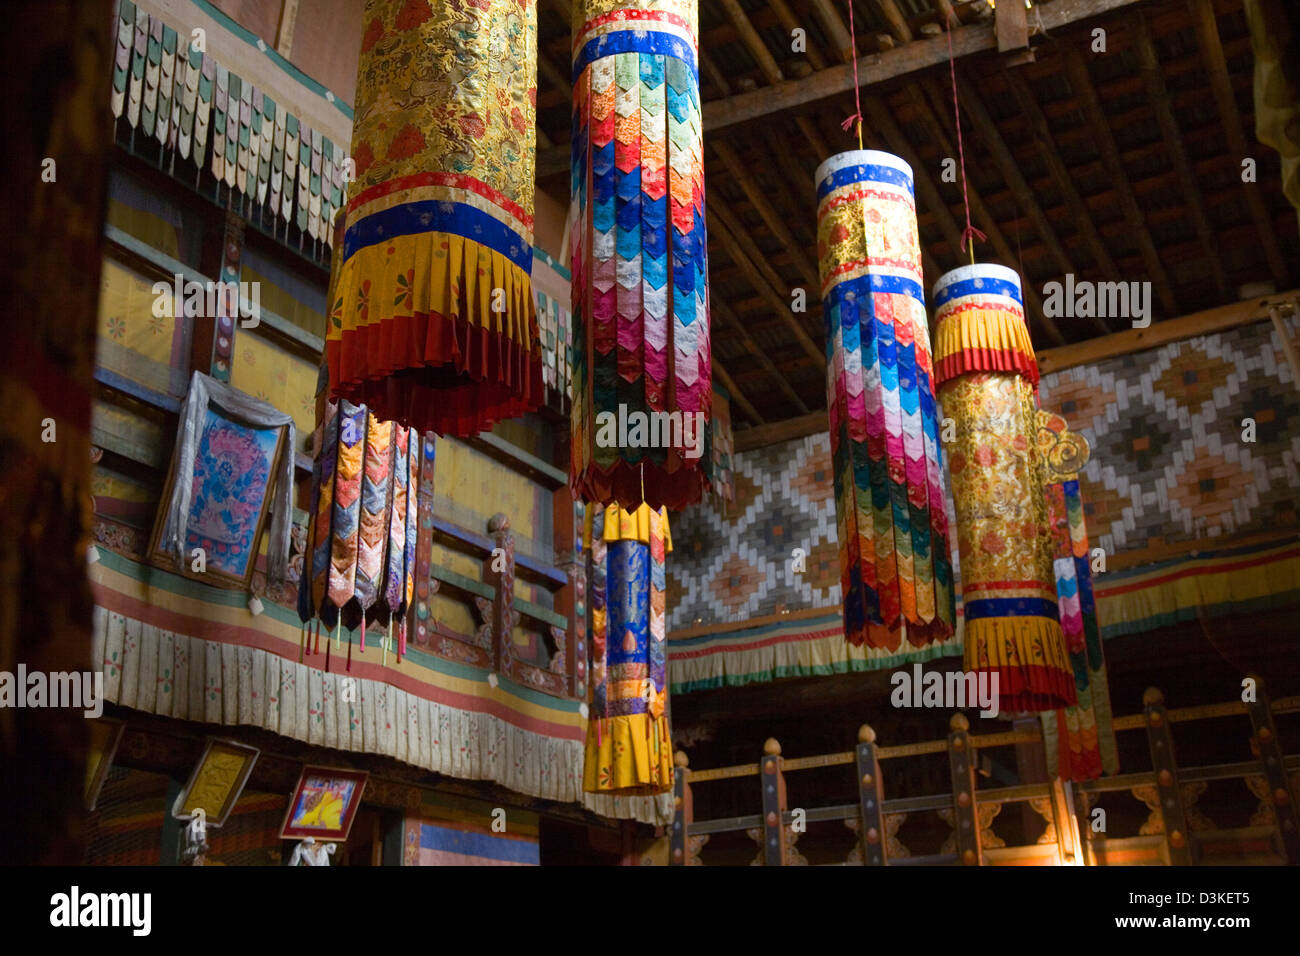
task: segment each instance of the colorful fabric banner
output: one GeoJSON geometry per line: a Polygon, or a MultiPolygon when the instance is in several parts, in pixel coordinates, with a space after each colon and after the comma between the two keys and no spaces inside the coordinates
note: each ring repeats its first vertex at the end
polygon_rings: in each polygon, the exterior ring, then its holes
{"type": "Polygon", "coordinates": [[[964,616],[965,669],[998,675],[999,709],[1005,713],[1038,712],[1077,704],[1075,682],[1058,614],[1057,592],[1037,441],[1037,409],[1032,387],[1038,376],[1032,350],[988,353],[986,343],[1027,343],[1019,278],[1010,268],[979,263],[948,272],[935,284],[939,397],[944,414],[956,423],[949,464],[956,515],[964,616]],[[969,302],[983,302],[979,319],[982,337],[971,340],[963,331],[970,321],[969,302]],[[997,365],[1010,355],[1015,358],[1009,371],[997,365]]]}
{"type": "Polygon", "coordinates": [[[672,549],[666,513],[643,505],[633,513],[613,505],[603,511],[591,508],[584,534],[592,556],[592,639],[584,788],[587,792],[626,795],[651,795],[665,792],[672,786],[672,756],[667,717],[666,647],[664,614],[666,597],[665,554],[672,549]]]}
{"type": "Polygon", "coordinates": [[[826,334],[828,403],[846,639],[854,644],[897,651],[905,639],[919,649],[952,635],[955,621],[953,584],[942,480],[942,456],[936,411],[911,167],[888,153],[860,150],[834,156],[817,169],[819,259],[826,334]]]}
{"type": "Polygon", "coordinates": [[[1068,651],[1078,697],[1077,705],[1042,713],[1047,764],[1062,779],[1080,781],[1118,772],[1118,757],[1112,719],[1109,690],[1093,588],[1089,546],[1077,473],[1086,465],[1091,451],[1085,438],[1069,429],[1064,418],[1040,409],[1037,413],[1037,446],[1043,475],[1052,543],[1059,616],[1068,651]]]}
{"type": "Polygon", "coordinates": [[[371,0],[362,42],[352,152],[356,177],[349,190],[341,272],[330,305],[326,347],[332,396],[368,406],[379,418],[442,434],[471,435],[537,407],[543,396],[541,350],[531,281],[535,143],[536,10],[534,0],[479,0],[472,14],[454,15],[436,0],[371,0]]]}
{"type": "Polygon", "coordinates": [[[605,504],[678,508],[700,500],[713,475],[708,422],[712,412],[701,108],[698,89],[696,0],[577,0],[573,4],[573,99],[572,193],[577,213],[571,227],[574,340],[571,483],[576,497],[605,504]]]}
{"type": "Polygon", "coordinates": [[[414,431],[379,419],[365,407],[345,401],[327,403],[321,431],[321,449],[314,466],[306,552],[310,557],[309,569],[299,584],[298,614],[304,623],[317,616],[328,629],[334,629],[340,620],[351,630],[364,621],[386,625],[395,618],[402,626],[397,649],[405,653],[405,614],[414,595],[418,498],[411,490],[420,488],[420,436],[414,431]]]}

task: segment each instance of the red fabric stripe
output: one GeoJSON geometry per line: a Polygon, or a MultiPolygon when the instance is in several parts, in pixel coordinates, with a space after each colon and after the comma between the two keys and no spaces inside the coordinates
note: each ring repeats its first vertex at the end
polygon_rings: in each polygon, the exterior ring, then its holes
{"type": "Polygon", "coordinates": [[[447,186],[471,191],[500,206],[529,228],[533,228],[533,216],[503,194],[477,179],[466,175],[447,172],[424,172],[394,179],[369,188],[359,193],[347,204],[349,212],[375,199],[400,191],[430,185],[447,186]]]}

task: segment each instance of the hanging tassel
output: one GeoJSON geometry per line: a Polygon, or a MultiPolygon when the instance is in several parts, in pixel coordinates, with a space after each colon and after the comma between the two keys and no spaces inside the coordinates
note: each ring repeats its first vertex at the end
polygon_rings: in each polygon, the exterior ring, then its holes
{"type": "Polygon", "coordinates": [[[366,620],[363,612],[361,624],[360,643],[360,651],[364,652],[366,648],[366,620]]]}
{"type": "Polygon", "coordinates": [[[299,655],[298,662],[303,664],[304,658],[304,649],[306,641],[306,635],[307,631],[305,626],[300,627],[300,636],[299,655]]]}
{"type": "Polygon", "coordinates": [[[350,672],[352,661],[352,642],[350,637],[348,644],[346,666],[346,670],[350,672]]]}
{"type": "MultiPolygon", "coordinates": [[[[320,652],[320,621],[318,617],[315,622],[315,642],[314,653],[319,654],[320,652]]],[[[327,652],[328,650],[328,639],[327,641],[327,652]]]]}
{"type": "Polygon", "coordinates": [[[341,650],[341,614],[338,623],[336,626],[335,643],[335,650],[341,650]]]}
{"type": "Polygon", "coordinates": [[[390,618],[389,627],[389,633],[385,635],[381,638],[382,649],[381,666],[386,667],[386,662],[389,645],[391,641],[391,637],[392,623],[390,618]]]}
{"type": "Polygon", "coordinates": [[[405,655],[407,646],[406,643],[406,622],[404,618],[399,624],[398,635],[398,663],[400,664],[401,658],[405,655]]]}
{"type": "Polygon", "coordinates": [[[325,669],[327,673],[330,671],[330,658],[331,646],[327,636],[326,645],[326,656],[325,669]]]}

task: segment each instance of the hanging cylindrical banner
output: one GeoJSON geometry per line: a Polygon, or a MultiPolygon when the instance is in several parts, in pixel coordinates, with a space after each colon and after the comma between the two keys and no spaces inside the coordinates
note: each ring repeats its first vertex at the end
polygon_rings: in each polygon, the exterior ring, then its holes
{"type": "Polygon", "coordinates": [[[953,420],[955,435],[949,447],[949,467],[956,513],[964,619],[964,658],[966,670],[995,676],[999,710],[1007,714],[1040,711],[1076,704],[1075,682],[1058,614],[1056,582],[1042,473],[1037,453],[1036,363],[1025,324],[1019,275],[999,265],[975,264],[947,272],[934,286],[939,397],[944,415],[953,420]]]}
{"type": "Polygon", "coordinates": [[[667,716],[666,645],[665,622],[666,588],[665,559],[672,546],[666,512],[643,506],[632,512],[613,505],[606,509],[588,508],[584,536],[592,554],[593,574],[589,591],[592,608],[592,640],[584,778],[584,791],[617,795],[652,795],[672,788],[672,755],[667,716]]]}
{"type": "Polygon", "coordinates": [[[854,644],[898,650],[904,635],[913,647],[922,647],[951,636],[955,622],[954,596],[942,478],[942,455],[936,408],[911,167],[896,155],[861,149],[832,157],[817,169],[819,256],[827,357],[827,388],[846,639],[854,644]]]}
{"type": "Polygon", "coordinates": [[[536,10],[534,0],[480,0],[465,17],[450,15],[440,0],[368,0],[360,60],[352,147],[355,181],[350,185],[341,269],[329,306],[327,356],[332,396],[368,406],[378,417],[440,434],[471,435],[537,407],[543,396],[541,351],[531,282],[535,149],[536,10]]]}
{"type": "Polygon", "coordinates": [[[712,404],[704,198],[702,125],[697,62],[697,13],[695,0],[573,0],[572,194],[576,212],[571,224],[574,366],[570,484],[578,498],[605,504],[616,501],[631,509],[643,502],[676,509],[700,500],[713,475],[708,426],[712,404]]]}

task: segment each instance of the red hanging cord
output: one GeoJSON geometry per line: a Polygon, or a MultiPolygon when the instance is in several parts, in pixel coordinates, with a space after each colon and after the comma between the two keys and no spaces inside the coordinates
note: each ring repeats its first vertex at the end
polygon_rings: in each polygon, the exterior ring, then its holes
{"type": "Polygon", "coordinates": [[[981,241],[986,241],[987,237],[984,233],[972,225],[964,160],[964,150],[960,119],[960,112],[955,67],[955,60],[951,37],[951,12],[945,20],[945,33],[947,37],[955,121],[959,150],[959,160],[961,171],[966,226],[961,235],[961,249],[970,251],[971,265],[975,264],[973,241],[976,237],[981,241]]]}
{"type": "Polygon", "coordinates": [[[849,12],[849,20],[852,48],[852,59],[854,78],[854,88],[856,113],[843,120],[842,129],[848,131],[851,125],[856,122],[859,151],[863,148],[862,135],[862,119],[860,93],[860,85],[858,75],[858,64],[852,0],[846,0],[849,12]]]}

